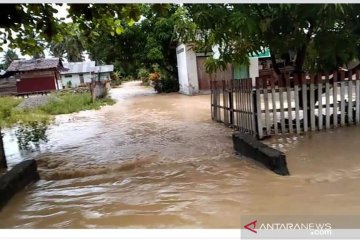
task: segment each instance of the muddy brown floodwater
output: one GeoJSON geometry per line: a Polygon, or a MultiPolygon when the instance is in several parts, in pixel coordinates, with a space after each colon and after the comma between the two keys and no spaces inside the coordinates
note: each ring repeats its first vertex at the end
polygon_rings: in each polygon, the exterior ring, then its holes
{"type": "MultiPolygon", "coordinates": [[[[37,159],[42,180],[17,195],[0,213],[0,228],[182,228],[186,227],[241,228],[240,217],[244,215],[288,214],[293,215],[335,215],[360,214],[360,159],[358,154],[360,143],[360,127],[343,128],[328,132],[314,133],[303,136],[288,136],[267,140],[268,143],[287,152],[289,167],[292,175],[288,177],[279,176],[243,157],[234,155],[231,137],[232,130],[210,120],[210,95],[190,97],[178,94],[157,95],[149,88],[140,86],[138,82],[129,82],[111,92],[117,103],[97,111],[86,111],[74,114],[58,116],[49,131],[49,142],[41,147],[41,151],[25,155],[37,159]]],[[[18,151],[11,131],[5,137],[10,165],[22,160],[23,156],[18,151]]]]}

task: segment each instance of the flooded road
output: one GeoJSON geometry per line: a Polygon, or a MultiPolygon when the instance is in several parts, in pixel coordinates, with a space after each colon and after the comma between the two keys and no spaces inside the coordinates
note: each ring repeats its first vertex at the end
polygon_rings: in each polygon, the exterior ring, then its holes
{"type": "MultiPolygon", "coordinates": [[[[41,147],[41,151],[26,155],[37,160],[42,180],[17,195],[0,213],[0,228],[218,228],[241,228],[240,217],[244,215],[288,214],[293,215],[348,215],[360,214],[360,195],[357,191],[360,187],[360,163],[357,152],[360,145],[360,127],[343,128],[328,132],[314,133],[304,136],[289,136],[267,140],[268,144],[287,152],[291,177],[279,176],[245,158],[234,154],[231,136],[232,130],[210,120],[210,95],[205,95],[190,97],[178,94],[157,95],[149,88],[139,86],[139,82],[129,82],[111,92],[117,103],[97,111],[86,111],[74,114],[58,116],[48,135],[49,142],[41,147]]],[[[22,159],[13,136],[7,131],[5,142],[10,166],[22,159]]]]}

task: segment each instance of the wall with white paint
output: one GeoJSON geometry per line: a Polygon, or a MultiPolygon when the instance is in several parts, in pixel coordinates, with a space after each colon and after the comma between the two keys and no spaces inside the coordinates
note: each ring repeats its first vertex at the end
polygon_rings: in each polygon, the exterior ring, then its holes
{"type": "Polygon", "coordinates": [[[255,86],[256,82],[255,83],[255,78],[259,76],[259,67],[258,58],[256,57],[250,57],[249,60],[250,60],[249,71],[249,77],[252,78],[252,85],[255,86]]]}
{"type": "Polygon", "coordinates": [[[177,58],[178,75],[179,81],[179,92],[188,95],[193,95],[199,92],[198,77],[197,72],[196,53],[192,49],[192,48],[184,44],[181,44],[176,48],[177,58]]]}
{"type": "Polygon", "coordinates": [[[199,85],[197,69],[197,64],[196,55],[195,51],[191,48],[187,46],[186,49],[187,64],[188,74],[189,87],[190,95],[193,95],[199,93],[199,85]]]}
{"type": "MultiPolygon", "coordinates": [[[[80,79],[80,75],[76,73],[72,73],[74,74],[63,74],[61,75],[61,79],[62,85],[67,87],[67,84],[70,80],[72,88],[73,87],[78,87],[81,83],[80,79]]],[[[84,83],[90,83],[91,81],[91,77],[94,76],[89,73],[83,73],[84,83]]]]}
{"type": "Polygon", "coordinates": [[[177,58],[178,75],[179,83],[179,92],[184,94],[188,94],[189,96],[188,81],[187,66],[186,57],[185,46],[183,43],[176,48],[177,58]]]}

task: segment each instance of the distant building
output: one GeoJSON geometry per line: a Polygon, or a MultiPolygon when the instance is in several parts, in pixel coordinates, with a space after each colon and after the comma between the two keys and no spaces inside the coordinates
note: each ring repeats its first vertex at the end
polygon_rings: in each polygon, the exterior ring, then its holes
{"type": "Polygon", "coordinates": [[[6,72],[5,76],[8,78],[12,75],[16,81],[16,90],[17,94],[30,94],[47,92],[55,90],[60,89],[58,82],[60,78],[60,71],[63,70],[63,66],[62,61],[58,58],[40,58],[42,59],[24,60],[15,60],[11,63],[6,72]]]}
{"type": "Polygon", "coordinates": [[[111,74],[114,70],[114,66],[112,65],[102,65],[100,66],[96,66],[95,69],[94,73],[95,77],[95,80],[106,81],[111,80],[111,74]]]}
{"type": "Polygon", "coordinates": [[[64,63],[64,66],[66,69],[60,72],[61,78],[61,85],[65,87],[66,86],[77,87],[89,83],[93,80],[110,80],[110,75],[114,70],[114,66],[112,65],[95,66],[95,61],[90,61],[86,62],[74,62],[64,63]]]}
{"type": "MultiPolygon", "coordinates": [[[[179,84],[179,92],[188,95],[195,95],[201,93],[209,93],[210,88],[211,76],[206,71],[204,62],[208,56],[214,56],[214,58],[220,54],[215,47],[212,52],[206,54],[195,52],[191,45],[179,44],[176,49],[179,84]]],[[[249,66],[235,63],[227,64],[227,68],[223,71],[219,70],[212,74],[212,80],[224,80],[253,78],[253,85],[255,85],[255,78],[262,74],[262,73],[267,74],[267,70],[271,69],[271,62],[269,49],[253,57],[249,57],[249,66]]]]}

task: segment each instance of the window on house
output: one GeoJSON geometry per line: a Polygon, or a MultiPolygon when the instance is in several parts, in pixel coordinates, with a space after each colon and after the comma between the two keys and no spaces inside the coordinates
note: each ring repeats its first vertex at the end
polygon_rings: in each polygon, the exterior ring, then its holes
{"type": "Polygon", "coordinates": [[[80,83],[83,84],[84,82],[84,78],[83,74],[79,74],[80,79],[80,83]]]}
{"type": "Polygon", "coordinates": [[[71,78],[73,76],[71,74],[67,74],[66,73],[65,78],[71,78]]]}

